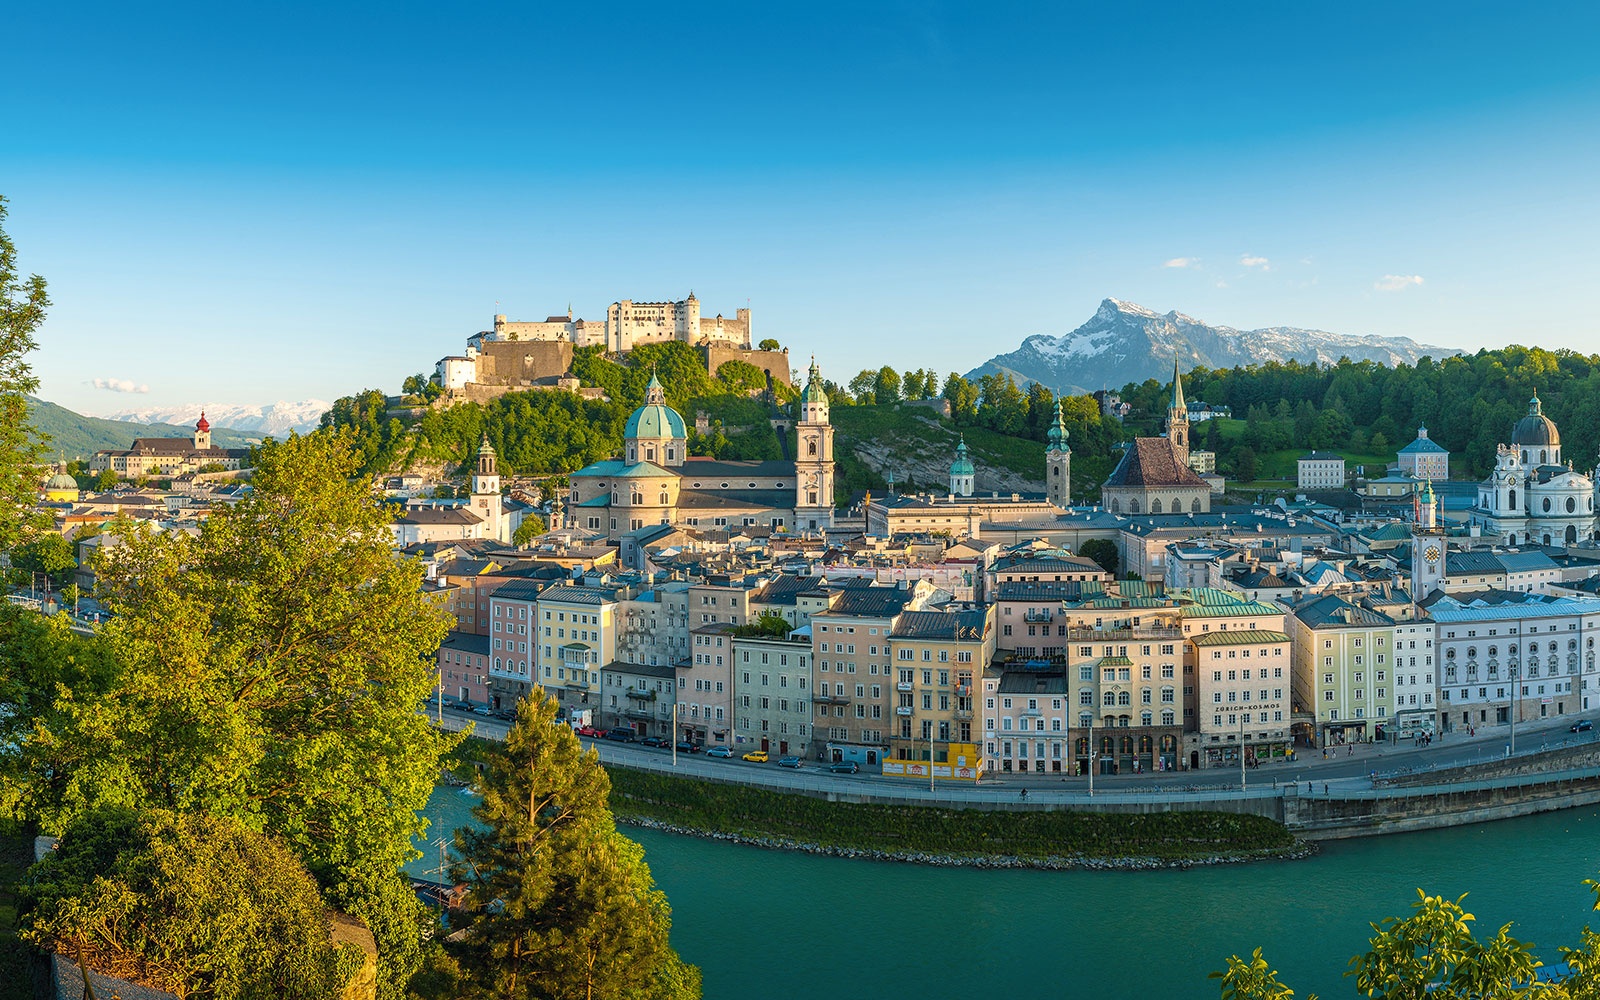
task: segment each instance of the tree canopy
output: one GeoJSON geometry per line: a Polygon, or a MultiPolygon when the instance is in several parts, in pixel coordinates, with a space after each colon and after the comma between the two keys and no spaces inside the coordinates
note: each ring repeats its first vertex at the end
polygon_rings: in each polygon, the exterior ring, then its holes
{"type": "Polygon", "coordinates": [[[518,719],[508,734],[503,752],[492,757],[480,785],[484,797],[473,813],[484,827],[456,832],[463,859],[457,876],[468,883],[475,913],[460,944],[453,946],[476,994],[461,989],[455,994],[554,1000],[692,1000],[700,995],[698,971],[682,962],[668,945],[670,914],[665,895],[655,888],[640,847],[617,832],[607,805],[610,782],[593,749],[584,750],[572,730],[555,722],[556,703],[536,687],[520,706],[518,719]]]}
{"type": "Polygon", "coordinates": [[[28,510],[37,497],[39,484],[38,466],[43,443],[33,441],[27,415],[27,397],[38,389],[38,379],[31,369],[29,356],[37,347],[34,335],[43,322],[50,303],[44,279],[36,274],[23,278],[18,268],[17,249],[3,227],[7,216],[6,199],[0,196],[0,551],[9,550],[22,536],[24,527],[38,519],[29,517],[28,510]]]}

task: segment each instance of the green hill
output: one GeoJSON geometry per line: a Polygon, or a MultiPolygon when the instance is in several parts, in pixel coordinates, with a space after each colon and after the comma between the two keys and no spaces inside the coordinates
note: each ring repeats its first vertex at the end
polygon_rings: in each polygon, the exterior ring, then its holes
{"type": "MultiPolygon", "coordinates": [[[[191,437],[194,432],[192,427],[163,424],[145,424],[98,418],[82,415],[56,404],[29,397],[29,421],[36,438],[43,437],[46,441],[47,453],[52,457],[58,453],[68,458],[86,459],[99,450],[127,449],[138,437],[191,437]]],[[[212,432],[213,443],[220,448],[244,447],[260,438],[232,430],[213,427],[212,432]]]]}

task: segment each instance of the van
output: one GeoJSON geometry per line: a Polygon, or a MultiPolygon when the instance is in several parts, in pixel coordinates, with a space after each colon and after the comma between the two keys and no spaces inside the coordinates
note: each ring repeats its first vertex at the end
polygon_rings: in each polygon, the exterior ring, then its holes
{"type": "Polygon", "coordinates": [[[636,733],[633,729],[627,728],[615,728],[606,732],[605,739],[621,742],[635,742],[638,738],[636,733]]]}

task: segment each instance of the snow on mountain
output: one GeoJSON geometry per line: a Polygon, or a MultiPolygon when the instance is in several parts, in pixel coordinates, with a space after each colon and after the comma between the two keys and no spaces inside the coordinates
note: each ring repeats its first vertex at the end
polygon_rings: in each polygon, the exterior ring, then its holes
{"type": "Polygon", "coordinates": [[[330,408],[330,403],[313,399],[296,402],[281,401],[258,405],[221,403],[211,402],[127,410],[104,415],[107,419],[143,423],[161,423],[177,425],[193,425],[203,411],[211,425],[264,436],[285,436],[290,431],[305,432],[316,428],[322,414],[330,408]]]}
{"type": "Polygon", "coordinates": [[[1119,388],[1131,382],[1169,378],[1175,351],[1184,370],[1203,365],[1214,369],[1274,361],[1333,363],[1343,356],[1391,366],[1402,363],[1414,364],[1421,356],[1439,357],[1461,353],[1454,349],[1423,345],[1404,337],[1342,334],[1288,327],[1243,331],[1223,326],[1211,326],[1175,310],[1162,315],[1137,304],[1106,298],[1092,318],[1072,332],[1061,336],[1043,334],[1028,336],[1016,351],[995,356],[966,375],[970,379],[993,373],[1010,374],[1020,383],[1039,381],[1059,393],[1082,393],[1101,388],[1119,388]]]}

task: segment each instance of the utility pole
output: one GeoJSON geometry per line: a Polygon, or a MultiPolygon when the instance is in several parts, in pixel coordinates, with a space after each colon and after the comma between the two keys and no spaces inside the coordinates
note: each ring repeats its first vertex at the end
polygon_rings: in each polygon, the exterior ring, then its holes
{"type": "Polygon", "coordinates": [[[1088,793],[1091,798],[1094,794],[1094,774],[1097,762],[1097,757],[1093,735],[1093,717],[1091,713],[1088,721],[1087,734],[1087,745],[1088,787],[1088,793]]]}
{"type": "Polygon", "coordinates": [[[1246,783],[1245,742],[1246,742],[1245,721],[1247,717],[1246,713],[1241,713],[1240,720],[1240,746],[1239,751],[1241,786],[1241,791],[1245,791],[1246,783]]]}

